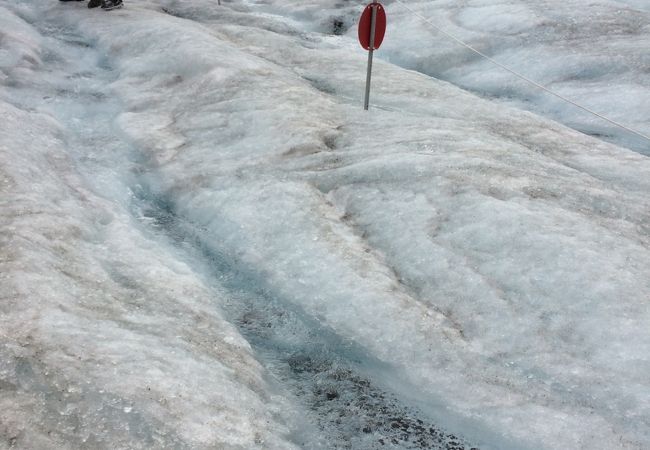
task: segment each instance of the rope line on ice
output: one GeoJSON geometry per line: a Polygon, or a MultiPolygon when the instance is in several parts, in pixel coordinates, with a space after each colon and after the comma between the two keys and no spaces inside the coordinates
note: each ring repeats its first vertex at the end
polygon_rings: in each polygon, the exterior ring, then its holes
{"type": "Polygon", "coordinates": [[[442,34],[490,62],[520,79],[560,99],[619,128],[627,131],[650,142],[650,136],[629,127],[577,103],[569,99],[558,93],[499,62],[467,43],[439,27],[422,15],[411,8],[401,0],[394,0],[411,13],[429,25],[442,34]]]}

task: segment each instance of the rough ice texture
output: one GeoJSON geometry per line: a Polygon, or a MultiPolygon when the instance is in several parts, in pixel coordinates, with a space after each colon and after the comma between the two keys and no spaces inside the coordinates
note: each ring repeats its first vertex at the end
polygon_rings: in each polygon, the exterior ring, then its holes
{"type": "MultiPolygon", "coordinates": [[[[294,436],[299,401],[268,380],[270,368],[221,311],[234,299],[208,283],[199,263],[182,260],[168,242],[134,217],[128,196],[137,189],[131,171],[172,215],[192,225],[196,246],[206,255],[221,255],[251,285],[356,348],[371,381],[480,448],[559,448],[638,449],[650,447],[650,196],[650,159],[540,117],[481,98],[449,84],[380,60],[376,64],[371,113],[360,111],[366,55],[351,37],[309,31],[310,14],[283,17],[291,2],[233,3],[220,8],[212,1],[129,2],[129,8],[109,16],[92,15],[82,8],[62,11],[44,0],[2,5],[2,30],[11,38],[0,40],[2,134],[0,142],[2,329],[0,444],[30,447],[280,447],[303,444],[294,436]],[[67,78],[58,58],[76,60],[78,80],[98,72],[105,82],[97,126],[114,127],[115,133],[94,134],[74,120],[84,119],[93,83],[67,78]],[[52,35],[67,30],[90,49],[57,53],[52,35]],[[50,94],[56,100],[41,106],[38,100],[50,94]]],[[[493,33],[521,33],[505,20],[480,22],[493,33]]],[[[346,447],[332,439],[321,447],[346,447]]],[[[505,10],[515,17],[523,7],[505,10]]]]}

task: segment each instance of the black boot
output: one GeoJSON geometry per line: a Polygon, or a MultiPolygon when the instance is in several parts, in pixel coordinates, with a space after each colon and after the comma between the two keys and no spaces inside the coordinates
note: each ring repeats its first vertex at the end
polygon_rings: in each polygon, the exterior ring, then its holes
{"type": "Polygon", "coordinates": [[[102,2],[102,0],[90,0],[88,4],[88,8],[95,8],[101,6],[102,2]]]}
{"type": "Polygon", "coordinates": [[[123,0],[102,0],[102,9],[103,9],[107,11],[119,8],[121,8],[123,4],[123,0]]]}

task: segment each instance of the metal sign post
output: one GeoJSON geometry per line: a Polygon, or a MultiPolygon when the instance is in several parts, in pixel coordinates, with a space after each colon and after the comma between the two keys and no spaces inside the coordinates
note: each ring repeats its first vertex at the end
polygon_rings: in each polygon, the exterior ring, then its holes
{"type": "MultiPolygon", "coordinates": [[[[377,8],[373,6],[372,9],[370,32],[369,50],[368,55],[367,72],[365,93],[364,104],[364,110],[368,110],[369,104],[369,100],[371,80],[372,67],[375,39],[376,26],[377,8]]],[[[377,3],[377,0],[373,0],[373,5],[377,3]]]]}
{"type": "Polygon", "coordinates": [[[371,4],[367,5],[362,14],[359,24],[359,40],[362,47],[369,51],[368,57],[366,82],[364,104],[364,110],[368,110],[369,102],[373,56],[374,50],[378,49],[382,42],[384,37],[386,26],[386,18],[385,11],[382,5],[378,3],[378,0],[374,0],[371,4]]]}

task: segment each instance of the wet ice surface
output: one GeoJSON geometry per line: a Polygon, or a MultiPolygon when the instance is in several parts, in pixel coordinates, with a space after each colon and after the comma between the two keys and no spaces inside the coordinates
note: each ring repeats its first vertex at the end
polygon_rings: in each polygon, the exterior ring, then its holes
{"type": "MultiPolygon", "coordinates": [[[[313,32],[313,16],[298,9],[288,17],[284,2],[157,2],[134,1],[114,15],[93,14],[82,5],[61,5],[44,1],[2,2],[0,50],[2,284],[0,438],[3,446],[54,448],[292,448],[646,448],[650,442],[648,301],[650,297],[649,220],[650,163],[645,157],[586,136],[539,117],[475,97],[448,84],[377,61],[371,113],[360,112],[365,60],[355,41],[341,34],[341,24],[313,32]]],[[[342,18],[355,7],[341,1],[342,18]]]]}

